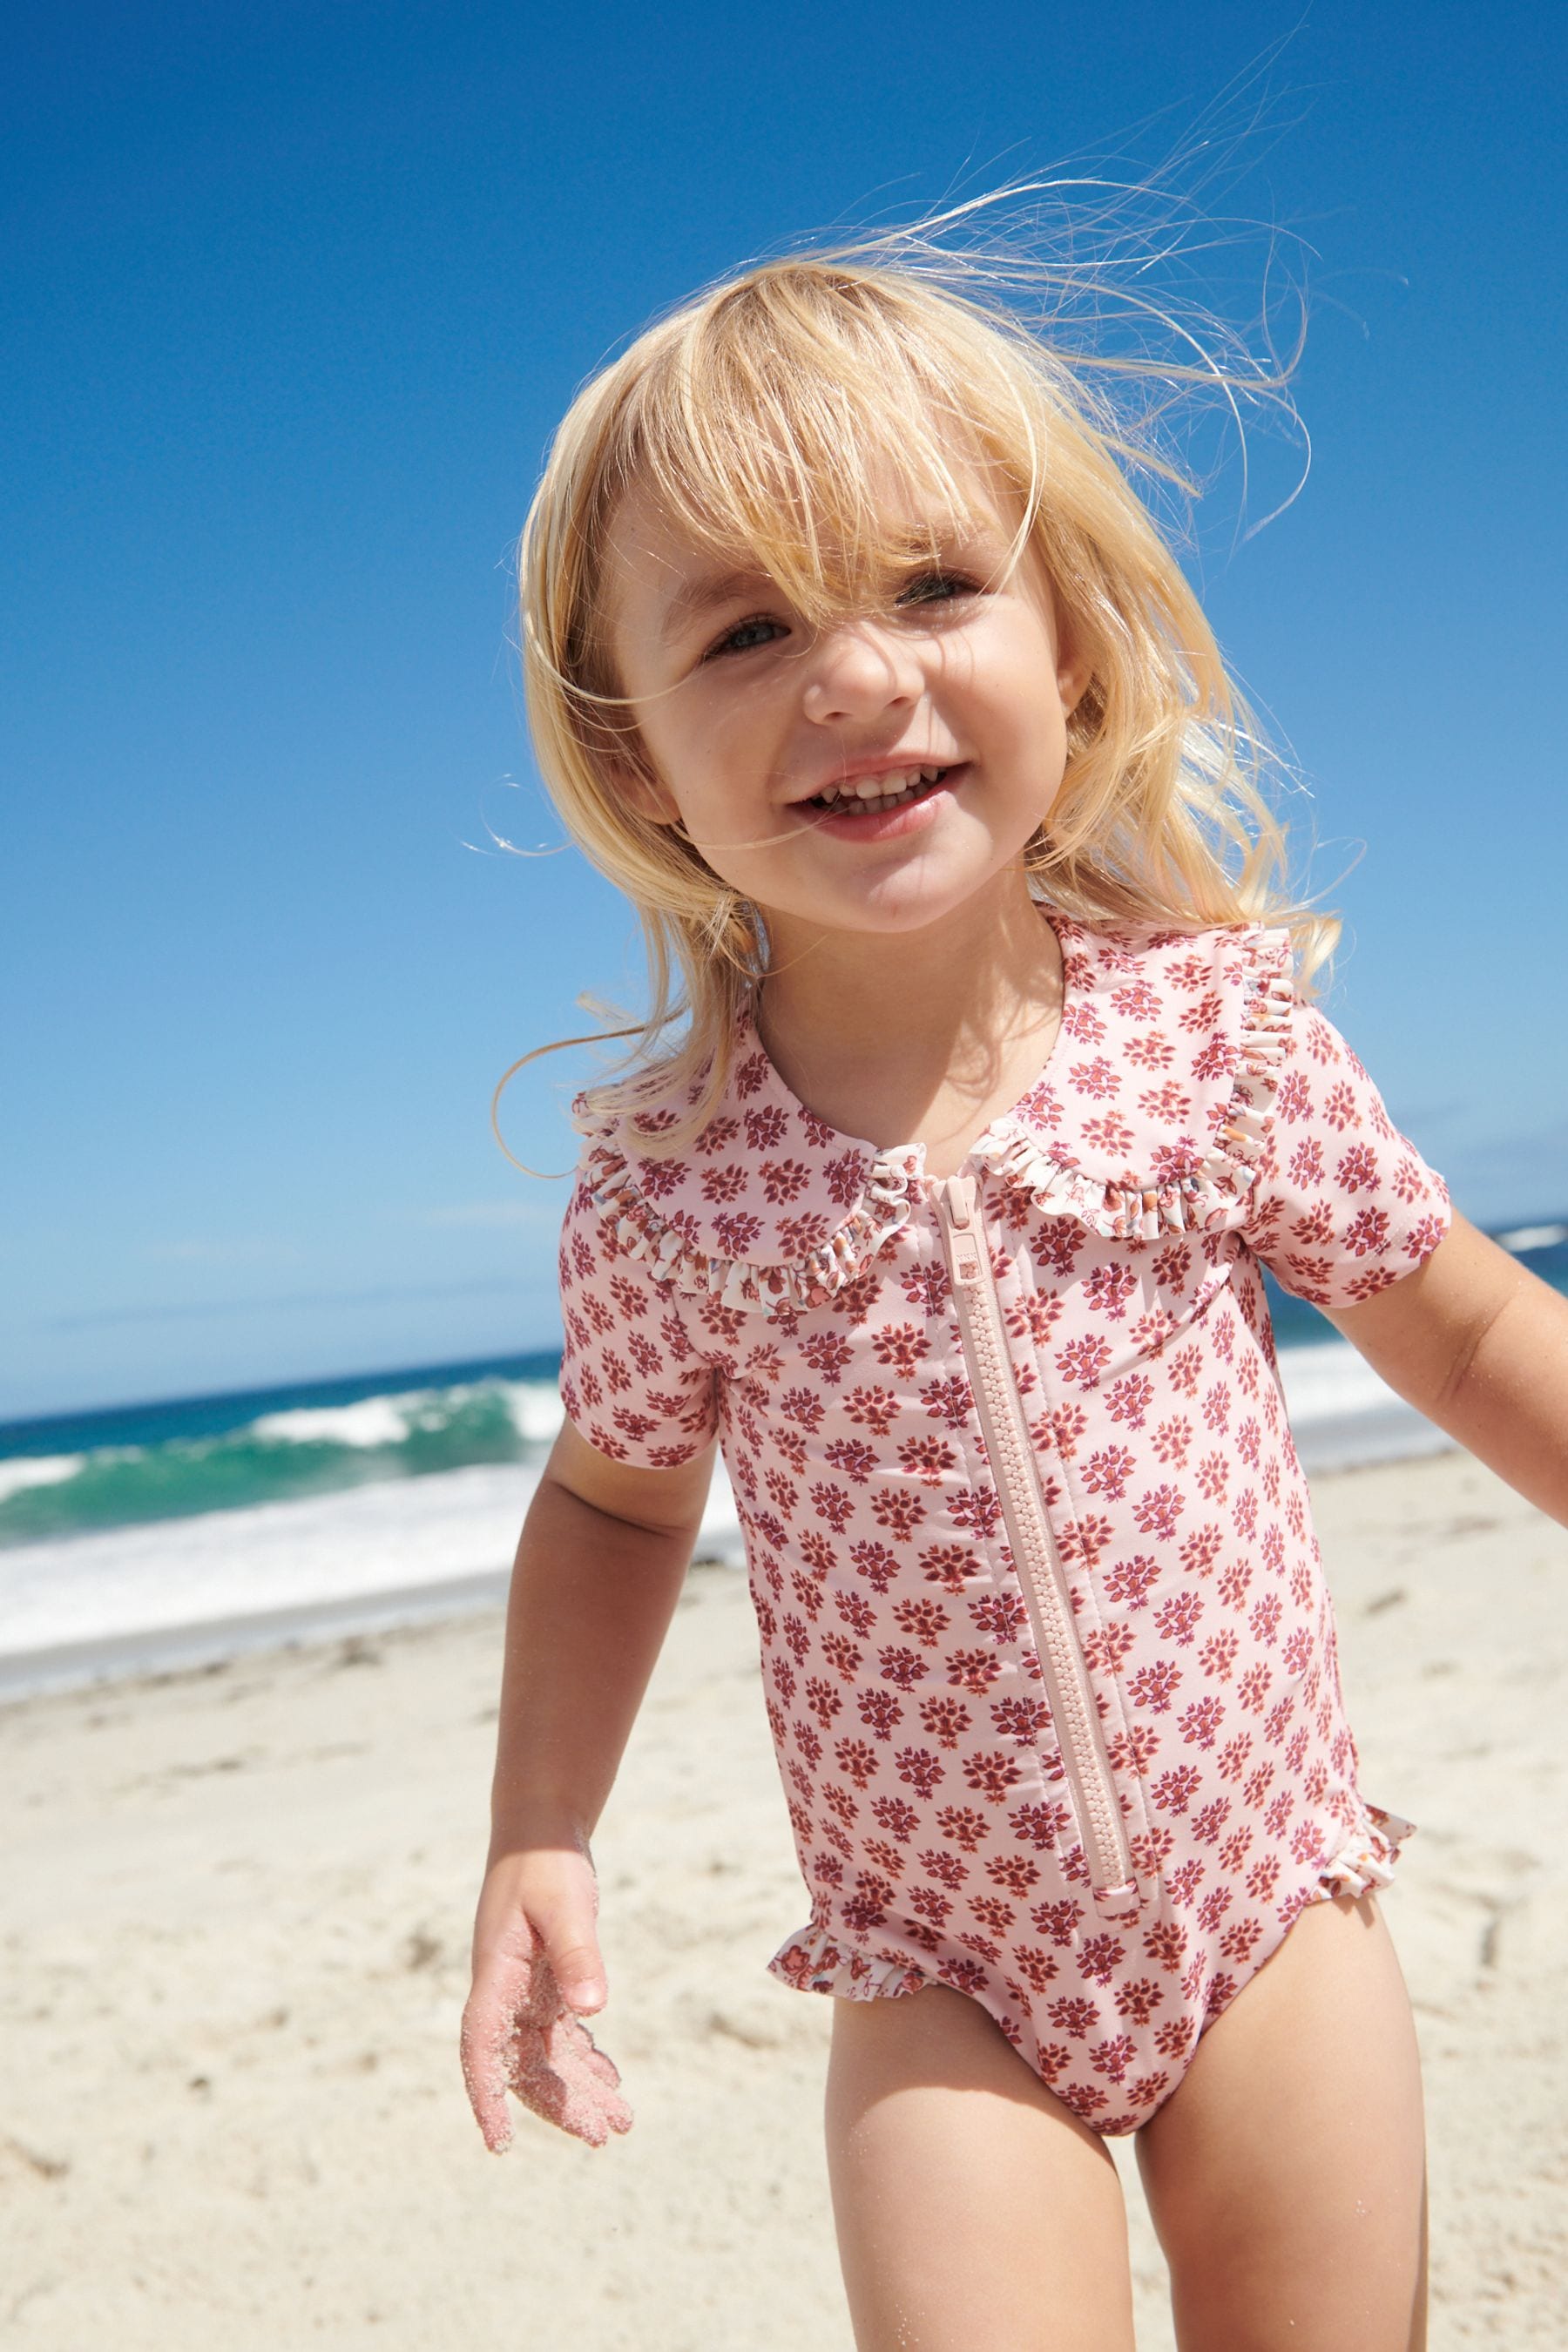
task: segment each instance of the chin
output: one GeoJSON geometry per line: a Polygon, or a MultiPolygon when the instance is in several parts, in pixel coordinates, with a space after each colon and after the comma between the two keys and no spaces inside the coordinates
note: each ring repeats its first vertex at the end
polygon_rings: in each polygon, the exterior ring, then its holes
{"type": "Polygon", "coordinates": [[[954,894],[892,894],[864,906],[855,919],[847,919],[843,927],[889,937],[913,935],[941,922],[960,911],[973,893],[962,892],[954,894]]]}

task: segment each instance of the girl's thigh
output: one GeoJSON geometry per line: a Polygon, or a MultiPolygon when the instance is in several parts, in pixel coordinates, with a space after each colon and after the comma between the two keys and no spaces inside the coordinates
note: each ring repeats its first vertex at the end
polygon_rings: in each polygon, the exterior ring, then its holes
{"type": "Polygon", "coordinates": [[[911,1995],[836,2003],[826,2100],[828,2164],[839,2249],[858,2352],[1132,2352],[1133,2336],[1124,2201],[1107,2147],[1045,2088],[977,2001],[934,1985],[911,1995]]]}
{"type": "Polygon", "coordinates": [[[1415,2036],[1407,1994],[1386,1926],[1373,1898],[1343,1896],[1308,1906],[1274,1955],[1202,2037],[1184,2082],[1138,2137],[1138,2158],[1152,2217],[1171,2269],[1181,2352],[1422,2352],[1426,2340],[1426,2212],[1424,2117],[1415,2036]]]}

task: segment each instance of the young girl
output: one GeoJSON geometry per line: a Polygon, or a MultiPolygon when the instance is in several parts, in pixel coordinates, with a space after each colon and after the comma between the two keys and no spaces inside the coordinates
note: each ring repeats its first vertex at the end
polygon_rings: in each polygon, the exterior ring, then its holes
{"type": "Polygon", "coordinates": [[[1336,929],[1276,892],[1281,839],[1248,770],[1245,718],[1183,574],[1125,479],[1111,421],[1083,375],[994,310],[896,258],[771,263],[659,323],[581,394],[556,441],[524,538],[525,656],[539,759],[568,826],[644,918],[656,991],[641,1066],[577,1103],[584,1151],[561,1245],[566,1423],[527,1519],[512,1580],[489,1865],[479,1906],[464,2070],[487,2144],[508,2142],[507,2093],[595,2146],[629,2125],[616,2071],[580,2021],[605,2000],[589,1843],[683,1580],[719,1443],[746,1537],[769,1716],[810,1907],[770,1964],[787,1985],[836,1996],[826,2106],[830,2184],[856,2340],[865,2352],[1113,2351],[1133,2342],[1123,2209],[1105,2137],[1133,2132],[1186,2352],[1403,2352],[1424,2342],[1424,2134],[1413,2021],[1377,1898],[1409,1825],[1363,1795],[1337,1675],[1332,1621],[1276,1366],[1259,1263],[1323,1308],[1393,1386],[1542,1507],[1568,1517],[1568,1306],[1463,1221],[1306,986],[1336,929]],[[688,1018],[669,1045],[675,963],[688,1018]]]}

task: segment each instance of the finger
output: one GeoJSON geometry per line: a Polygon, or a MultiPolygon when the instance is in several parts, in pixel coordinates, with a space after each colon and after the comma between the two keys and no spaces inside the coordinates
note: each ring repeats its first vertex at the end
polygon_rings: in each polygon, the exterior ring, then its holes
{"type": "Polygon", "coordinates": [[[595,2133],[593,2145],[603,2145],[607,2131],[624,2135],[631,2129],[634,2111],[617,2088],[606,2083],[603,2077],[584,2071],[574,2071],[566,2077],[572,2115],[591,2115],[595,2120],[595,2133]]]}
{"type": "Polygon", "coordinates": [[[572,2086],[563,2119],[563,2126],[595,2148],[605,2146],[612,2133],[622,2137],[632,2128],[633,2116],[629,2105],[616,2095],[595,2095],[572,2086]]]}
{"type": "Polygon", "coordinates": [[[578,2072],[611,2090],[617,2088],[622,2078],[610,2057],[597,2047],[587,2026],[571,2011],[563,2009],[559,2013],[545,2043],[550,2063],[561,2073],[578,2072]]]}
{"type": "Polygon", "coordinates": [[[534,1926],[544,1948],[544,1959],[563,2003],[579,2013],[595,2011],[604,2006],[607,1997],[605,1973],[595,1934],[591,1911],[574,1906],[535,1917],[534,1926]]]}
{"type": "Polygon", "coordinates": [[[515,2045],[520,2028],[537,2012],[543,2018],[559,2013],[560,1999],[546,1966],[542,1947],[525,1917],[519,1916],[505,1936],[490,1940],[479,1955],[460,2028],[460,2054],[471,2106],[488,2147],[496,2153],[510,2144],[512,2126],[505,2094],[515,2069],[515,2045]]]}
{"type": "Polygon", "coordinates": [[[605,2088],[612,2090],[617,2089],[621,2079],[618,2070],[607,2055],[590,2042],[582,2059],[583,2068],[605,2088]]]}
{"type": "Polygon", "coordinates": [[[531,2039],[521,2052],[513,2086],[519,2097],[536,2115],[595,2147],[604,2146],[611,2131],[623,2132],[630,2127],[631,2110],[617,2095],[583,2078],[571,2054],[561,2067],[551,2063],[542,2043],[531,2039]]]}
{"type": "Polygon", "coordinates": [[[610,2057],[597,2048],[587,2027],[563,2011],[545,2046],[550,2065],[567,2085],[574,2099],[590,2105],[612,2130],[624,2133],[631,2127],[632,2111],[619,2091],[621,2076],[610,2057]]]}
{"type": "Polygon", "coordinates": [[[465,2010],[460,2032],[460,2060],[469,2103],[488,2149],[498,2154],[510,2144],[512,2126],[505,2093],[516,2068],[516,2032],[512,2017],[487,1992],[486,1996],[472,1996],[465,2010]]]}
{"type": "Polygon", "coordinates": [[[562,2110],[562,2124],[594,2147],[604,2146],[610,2133],[625,2134],[630,2129],[633,2118],[629,2105],[617,2091],[606,2087],[599,2079],[585,2076],[573,2067],[562,2078],[566,2095],[562,2110]]]}

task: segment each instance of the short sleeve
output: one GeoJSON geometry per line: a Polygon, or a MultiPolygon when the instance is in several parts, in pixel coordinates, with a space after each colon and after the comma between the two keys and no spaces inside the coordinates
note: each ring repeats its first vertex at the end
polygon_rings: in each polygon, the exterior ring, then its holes
{"type": "Polygon", "coordinates": [[[710,1443],[718,1424],[714,1368],[701,1357],[679,1311],[679,1295],[616,1242],[612,1229],[580,1181],[566,1211],[561,1236],[559,1275],[563,1335],[561,1391],[567,1415],[588,1443],[606,1457],[639,1467],[675,1467],[697,1456],[710,1443]]]}
{"type": "Polygon", "coordinates": [[[1249,1244],[1287,1288],[1322,1308],[1350,1306],[1369,1297],[1416,1268],[1439,1244],[1453,1216],[1447,1187],[1390,1119],[1379,1092],[1352,1047],[1322,1013],[1298,996],[1293,1003],[1278,1085],[1268,1116],[1254,1199],[1244,1230],[1249,1244]]]}

